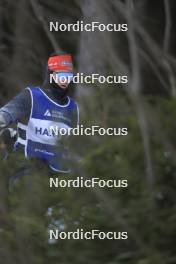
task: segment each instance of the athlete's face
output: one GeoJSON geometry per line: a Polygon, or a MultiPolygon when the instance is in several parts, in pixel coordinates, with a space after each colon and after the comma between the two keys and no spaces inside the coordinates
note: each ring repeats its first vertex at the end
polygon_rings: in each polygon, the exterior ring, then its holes
{"type": "Polygon", "coordinates": [[[67,89],[69,85],[73,78],[73,73],[71,72],[55,72],[53,73],[55,81],[58,85],[59,87],[63,89],[67,89]]]}

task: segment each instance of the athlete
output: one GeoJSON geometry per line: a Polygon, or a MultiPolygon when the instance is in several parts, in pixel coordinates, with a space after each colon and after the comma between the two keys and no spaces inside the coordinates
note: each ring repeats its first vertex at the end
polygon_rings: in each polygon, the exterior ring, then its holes
{"type": "Polygon", "coordinates": [[[69,173],[70,169],[68,163],[69,158],[68,137],[61,137],[51,131],[50,128],[52,127],[68,129],[74,127],[76,127],[79,121],[79,115],[78,106],[74,99],[69,96],[68,95],[73,77],[73,67],[72,56],[69,54],[54,54],[49,57],[47,65],[47,71],[45,80],[42,86],[38,87],[28,87],[21,92],[13,99],[0,109],[0,128],[2,136],[9,133],[9,136],[15,140],[14,149],[15,151],[22,150],[26,158],[35,158],[45,163],[47,163],[50,169],[55,172],[69,173]],[[7,127],[12,123],[17,123],[17,132],[8,130],[7,127]]]}

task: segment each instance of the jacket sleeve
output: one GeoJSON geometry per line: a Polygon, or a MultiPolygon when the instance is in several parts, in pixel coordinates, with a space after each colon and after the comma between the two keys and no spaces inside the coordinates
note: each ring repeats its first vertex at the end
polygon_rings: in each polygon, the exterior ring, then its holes
{"type": "Polygon", "coordinates": [[[0,127],[7,126],[12,123],[25,117],[29,117],[30,116],[31,106],[31,97],[30,92],[26,89],[25,89],[4,106],[1,108],[0,109],[0,127]]]}

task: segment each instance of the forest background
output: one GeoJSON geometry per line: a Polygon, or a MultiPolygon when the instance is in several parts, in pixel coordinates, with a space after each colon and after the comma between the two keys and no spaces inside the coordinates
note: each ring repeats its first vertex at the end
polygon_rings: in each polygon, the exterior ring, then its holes
{"type": "Polygon", "coordinates": [[[43,264],[47,263],[56,264],[80,263],[89,264],[176,264],[175,244],[176,240],[176,198],[175,194],[176,180],[176,73],[176,20],[175,16],[176,4],[174,0],[128,0],[124,1],[116,0],[64,0],[21,0],[17,1],[1,0],[0,7],[0,101],[1,107],[19,92],[29,85],[41,85],[45,75],[47,57],[54,51],[64,51],[73,54],[76,72],[122,75],[128,75],[128,85],[75,85],[70,93],[79,101],[81,121],[85,126],[98,125],[105,127],[128,127],[128,136],[101,136],[87,137],[81,136],[73,139],[72,150],[74,173],[71,177],[99,177],[103,179],[127,179],[129,185],[127,189],[106,190],[97,188],[93,189],[57,189],[51,191],[48,187],[48,179],[44,168],[39,168],[29,162],[34,169],[32,174],[20,180],[13,190],[9,192],[8,181],[25,161],[23,157],[12,153],[8,160],[0,162],[0,264],[43,264]],[[67,232],[82,228],[86,230],[99,229],[103,231],[127,231],[129,236],[127,241],[85,241],[69,240],[48,241],[48,228],[62,228],[67,232]],[[86,22],[97,21],[104,23],[128,23],[128,32],[49,32],[49,21],[58,21],[65,24],[74,23],[79,20],[86,22]]]}

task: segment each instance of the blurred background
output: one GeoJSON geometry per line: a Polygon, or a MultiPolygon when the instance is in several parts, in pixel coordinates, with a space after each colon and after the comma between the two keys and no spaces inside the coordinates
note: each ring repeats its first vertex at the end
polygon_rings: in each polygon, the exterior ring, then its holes
{"type": "Polygon", "coordinates": [[[176,181],[176,51],[175,15],[176,7],[175,0],[100,0],[20,0],[16,1],[0,0],[0,105],[2,106],[28,85],[41,85],[44,79],[47,58],[53,51],[64,51],[73,54],[76,72],[122,75],[128,75],[128,85],[75,85],[70,92],[79,103],[80,109],[81,123],[86,126],[97,125],[104,127],[128,127],[128,136],[113,136],[75,137],[72,141],[72,155],[74,170],[72,178],[79,176],[88,178],[97,177],[104,179],[127,179],[130,186],[126,189],[105,190],[101,189],[49,189],[45,168],[39,168],[33,162],[34,172],[20,180],[12,192],[8,191],[8,179],[25,163],[24,158],[12,153],[8,160],[0,162],[0,264],[47,264],[66,264],[70,263],[83,264],[176,264],[175,244],[176,240],[176,197],[175,193],[176,181]],[[71,231],[81,228],[86,230],[99,229],[103,231],[127,231],[129,238],[123,241],[86,241],[68,240],[49,241],[48,228],[71,231]],[[79,20],[88,23],[94,21],[105,23],[128,23],[128,32],[49,32],[49,21],[58,21],[65,24],[74,23],[79,20]]]}

